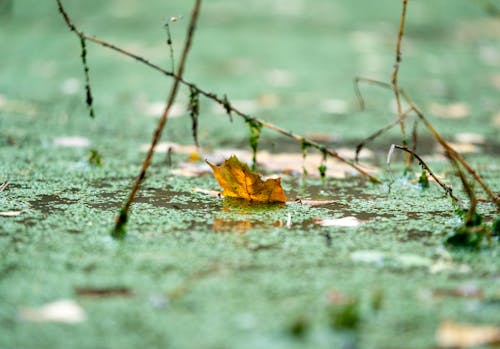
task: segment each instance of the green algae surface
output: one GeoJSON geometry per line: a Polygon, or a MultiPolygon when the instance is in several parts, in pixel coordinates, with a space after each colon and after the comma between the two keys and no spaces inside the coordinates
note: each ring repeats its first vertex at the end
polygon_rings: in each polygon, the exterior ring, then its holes
{"type": "MultiPolygon", "coordinates": [[[[394,156],[391,175],[385,168],[385,157],[391,143],[400,141],[397,128],[367,146],[376,154],[368,161],[380,168],[381,185],[370,184],[356,176],[343,179],[328,177],[324,180],[283,175],[282,182],[289,201],[286,205],[257,205],[205,195],[192,188],[219,190],[210,173],[187,178],[172,172],[188,155],[175,153],[169,167],[164,154],[157,154],[132,209],[124,241],[115,241],[108,235],[145,154],[139,148],[149,141],[157,120],[148,107],[164,100],[171,82],[146,68],[95,45],[87,44],[96,118],[90,120],[84,101],[84,88],[78,41],[66,28],[54,2],[21,0],[0,7],[0,41],[3,48],[0,72],[0,185],[0,213],[0,234],[0,348],[240,348],[434,348],[437,330],[442,321],[498,325],[500,309],[500,269],[498,240],[476,251],[446,248],[442,243],[460,222],[449,199],[433,181],[425,191],[418,184],[417,166],[413,178],[403,177],[402,154],[394,156]],[[84,311],[85,320],[75,323],[29,320],[22,311],[63,299],[71,299],[84,311]],[[347,217],[356,224],[330,225],[326,222],[347,217]],[[88,158],[98,153],[101,164],[88,158]],[[307,200],[323,201],[311,206],[307,200]]],[[[360,1],[254,1],[244,5],[220,0],[205,2],[185,77],[262,117],[296,133],[326,138],[329,145],[354,147],[358,141],[393,119],[390,92],[363,85],[368,109],[361,112],[356,105],[351,81],[357,75],[386,80],[391,74],[400,3],[386,0],[371,4],[360,1]]],[[[492,17],[478,1],[410,2],[400,80],[446,138],[458,142],[458,133],[473,133],[475,151],[465,156],[497,193],[500,189],[498,71],[498,18],[492,17]],[[432,112],[457,102],[464,117],[440,118],[432,112]]],[[[190,3],[141,2],[137,0],[99,2],[66,0],[67,9],[80,28],[170,67],[163,22],[174,15],[188,17],[190,3]]],[[[248,147],[248,126],[234,115],[234,121],[201,97],[198,130],[199,145],[213,148],[248,147]]],[[[454,187],[458,197],[465,199],[458,179],[420,126],[423,154],[428,156],[432,169],[454,187]]],[[[168,122],[163,140],[192,145],[188,111],[168,122]]],[[[301,144],[294,144],[263,128],[258,149],[302,153],[301,144]]],[[[176,54],[180,52],[187,19],[170,24],[176,54]]],[[[478,209],[489,223],[495,218],[495,206],[481,201],[478,209]]],[[[189,90],[182,92],[179,101],[188,103],[189,90]]]]}

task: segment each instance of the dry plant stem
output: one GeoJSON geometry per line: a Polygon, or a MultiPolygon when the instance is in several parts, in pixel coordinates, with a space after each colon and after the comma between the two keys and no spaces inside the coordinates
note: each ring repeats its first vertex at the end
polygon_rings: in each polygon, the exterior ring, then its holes
{"type": "MultiPolygon", "coordinates": [[[[400,94],[400,90],[398,84],[398,77],[399,69],[402,59],[401,47],[403,38],[408,0],[403,0],[402,14],[400,24],[397,41],[396,50],[396,59],[392,76],[392,87],[395,95],[397,106],[397,111],[403,139],[403,146],[407,146],[406,133],[405,128],[402,108],[400,94]]],[[[407,168],[410,164],[407,160],[407,168]]]]}
{"type": "MultiPolygon", "coordinates": [[[[417,149],[418,139],[418,119],[415,119],[414,121],[412,133],[412,149],[415,153],[417,149]]],[[[413,110],[412,108],[409,109],[413,110]]]]}
{"type": "Polygon", "coordinates": [[[452,188],[445,184],[440,181],[435,175],[430,168],[423,160],[420,156],[410,149],[404,146],[396,145],[393,144],[392,146],[397,149],[403,150],[404,151],[414,157],[418,160],[420,165],[428,172],[431,177],[435,180],[437,184],[441,186],[446,193],[450,196],[450,198],[456,202],[459,202],[458,198],[453,194],[452,189],[452,188]]]}
{"type": "Polygon", "coordinates": [[[273,124],[251,116],[240,111],[230,104],[226,99],[219,97],[214,93],[205,91],[193,83],[187,81],[177,74],[168,71],[138,55],[125,50],[117,46],[96,38],[89,36],[78,30],[72,22],[61,3],[61,0],[56,0],[59,5],[59,10],[65,19],[67,26],[81,38],[110,49],[126,56],[130,57],[167,76],[176,79],[180,83],[190,88],[194,89],[202,95],[224,107],[229,107],[230,112],[233,112],[247,121],[253,121],[260,124],[264,127],[268,128],[282,134],[299,142],[306,142],[311,146],[323,152],[323,150],[331,156],[347,164],[366,177],[371,181],[375,183],[380,183],[379,179],[371,175],[358,165],[344,158],[332,149],[325,148],[325,146],[306,138],[287,131],[273,124]]]}
{"type": "MultiPolygon", "coordinates": [[[[399,124],[400,122],[399,117],[398,119],[383,127],[376,131],[366,138],[360,143],[357,145],[355,155],[355,162],[359,162],[359,154],[361,151],[366,145],[367,144],[372,141],[383,133],[387,131],[393,127],[399,124]]],[[[408,114],[414,109],[410,108],[403,113],[403,118],[407,118],[408,114]]]]}
{"type": "MultiPolygon", "coordinates": [[[[365,101],[359,87],[359,83],[362,82],[372,85],[377,86],[384,88],[391,89],[392,91],[392,85],[388,83],[368,78],[362,77],[355,77],[353,81],[354,89],[361,110],[364,110],[366,106],[365,101]]],[[[399,93],[403,92],[401,91],[403,90],[399,89],[399,93]]]]}
{"type": "MultiPolygon", "coordinates": [[[[161,136],[164,127],[168,119],[169,112],[174,102],[180,82],[180,78],[183,73],[188,53],[191,46],[192,40],[200,8],[201,0],[195,0],[195,4],[193,8],[189,25],[187,37],[181,57],[176,77],[169,93],[165,107],[153,135],[149,150],[142,164],[141,170],[139,175],[136,179],[127,200],[122,208],[122,212],[128,213],[131,205],[140,186],[153,157],[156,146],[161,136]]],[[[116,218],[116,227],[125,223],[121,221],[125,215],[121,214],[116,218]]]]}
{"type": "Polygon", "coordinates": [[[175,66],[174,55],[173,44],[170,29],[170,28],[168,21],[165,25],[167,36],[167,44],[169,48],[170,59],[171,63],[171,71],[174,72],[175,70],[175,66]]]}
{"type": "Polygon", "coordinates": [[[465,191],[469,199],[469,208],[467,214],[465,218],[465,225],[468,225],[471,221],[475,212],[477,204],[477,200],[475,195],[472,189],[458,163],[455,157],[451,156],[450,152],[446,152],[446,156],[455,168],[464,188],[465,191]]]}
{"type": "MultiPolygon", "coordinates": [[[[424,114],[416,104],[409,96],[404,89],[400,88],[398,89],[400,94],[415,113],[442,147],[446,151],[457,160],[480,185],[490,198],[496,205],[498,210],[500,210],[500,196],[492,191],[477,172],[473,169],[461,155],[461,154],[454,150],[438,132],[426,118],[424,114]]],[[[392,90],[392,85],[387,83],[371,79],[359,77],[356,77],[354,81],[355,91],[361,109],[364,109],[365,105],[364,99],[359,88],[359,82],[363,82],[392,90]]]]}
{"type": "Polygon", "coordinates": [[[448,154],[451,157],[455,158],[469,173],[481,186],[491,199],[496,205],[498,210],[500,210],[500,196],[494,193],[484,181],[481,177],[467,162],[460,153],[453,149],[435,129],[429,121],[425,117],[423,113],[413,101],[408,96],[405,91],[401,91],[403,97],[406,101],[413,109],[417,115],[424,124],[429,130],[444,149],[448,154]]]}

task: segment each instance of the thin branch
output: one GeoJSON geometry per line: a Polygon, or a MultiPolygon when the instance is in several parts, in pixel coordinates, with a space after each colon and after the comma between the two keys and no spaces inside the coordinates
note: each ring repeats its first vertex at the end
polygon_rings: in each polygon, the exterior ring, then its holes
{"type": "Polygon", "coordinates": [[[435,175],[430,168],[424,161],[420,156],[410,149],[404,146],[396,145],[394,144],[390,147],[397,149],[402,150],[414,157],[419,161],[420,166],[428,172],[431,177],[435,180],[437,184],[441,186],[446,193],[450,196],[450,198],[456,202],[459,202],[458,198],[453,194],[453,191],[451,187],[441,182],[438,177],[435,176],[435,175]]]}
{"type": "Polygon", "coordinates": [[[405,100],[414,110],[417,115],[432,134],[444,149],[446,153],[447,152],[457,160],[481,186],[491,199],[496,205],[500,211],[500,195],[494,193],[484,181],[480,175],[470,166],[460,153],[451,147],[426,118],[423,113],[418,107],[404,91],[402,91],[402,95],[405,100]]]}
{"type": "MultiPolygon", "coordinates": [[[[411,149],[414,153],[415,152],[417,151],[418,137],[418,121],[420,121],[416,118],[413,123],[412,134],[412,138],[411,149]]],[[[410,162],[413,162],[413,156],[410,157],[410,162]]],[[[412,110],[414,109],[409,108],[412,110]]]]}
{"type": "MultiPolygon", "coordinates": [[[[365,109],[366,105],[365,101],[360,89],[359,84],[361,82],[367,83],[373,85],[392,90],[392,85],[388,83],[380,81],[373,79],[362,77],[355,77],[353,81],[353,85],[356,96],[361,110],[365,109]]],[[[401,94],[401,89],[399,91],[401,94]]]]}
{"type": "MultiPolygon", "coordinates": [[[[452,156],[456,158],[457,160],[480,185],[497,207],[497,210],[500,210],[500,195],[493,192],[478,173],[473,169],[463,157],[463,156],[451,147],[447,142],[437,131],[427,119],[424,114],[414,101],[409,96],[403,88],[399,88],[399,92],[405,101],[412,109],[420,120],[422,121],[429,131],[443,148],[447,152],[452,156]]],[[[363,109],[365,105],[364,99],[359,88],[359,81],[391,90],[392,90],[392,86],[390,84],[372,79],[360,77],[356,77],[354,81],[355,92],[361,107],[363,109]]]]}
{"type": "Polygon", "coordinates": [[[93,99],[91,87],[90,82],[89,72],[89,68],[87,62],[87,58],[86,39],[80,36],[81,54],[82,64],[84,72],[85,82],[86,100],[86,104],[91,118],[94,118],[95,116],[93,105],[93,99]]]}
{"type": "Polygon", "coordinates": [[[204,90],[195,84],[185,80],[180,76],[166,70],[144,58],[138,55],[125,50],[115,45],[99,39],[87,35],[83,32],[78,30],[69,17],[61,3],[61,0],[56,0],[59,5],[59,10],[63,16],[68,27],[80,37],[82,37],[89,41],[112,50],[129,57],[161,73],[166,76],[174,78],[184,85],[199,92],[200,94],[222,106],[228,111],[233,113],[241,117],[248,122],[252,121],[261,124],[262,126],[282,134],[299,142],[306,142],[311,144],[311,146],[321,151],[324,150],[331,156],[347,164],[366,177],[371,181],[375,183],[380,183],[379,179],[368,173],[357,164],[344,158],[332,149],[327,148],[323,145],[306,138],[287,131],[273,124],[244,113],[232,106],[229,102],[226,96],[222,97],[218,97],[215,93],[209,92],[204,90]]]}
{"type": "MultiPolygon", "coordinates": [[[[369,136],[367,137],[356,146],[355,157],[356,164],[359,160],[359,154],[364,147],[379,136],[393,127],[399,124],[400,122],[399,117],[398,119],[383,127],[373,133],[369,136]]],[[[405,118],[409,115],[408,114],[414,109],[410,108],[403,113],[403,117],[405,118]]]]}
{"type": "MultiPolygon", "coordinates": [[[[403,0],[402,14],[400,24],[397,41],[396,50],[396,59],[392,76],[392,86],[396,99],[397,107],[397,111],[403,139],[403,146],[407,147],[406,133],[405,128],[402,108],[400,96],[400,90],[398,84],[398,77],[399,69],[402,59],[401,47],[403,38],[408,0],[403,0]]],[[[407,157],[407,167],[409,168],[410,163],[407,157]]]]}
{"type": "Polygon", "coordinates": [[[455,157],[450,154],[446,151],[446,155],[454,167],[462,183],[464,189],[469,199],[469,208],[466,216],[464,222],[466,226],[471,222],[477,207],[477,199],[471,186],[468,182],[455,157]]]}
{"type": "Polygon", "coordinates": [[[169,48],[170,59],[171,63],[171,71],[174,72],[175,70],[175,65],[174,54],[173,45],[170,28],[169,23],[170,20],[167,20],[164,26],[165,26],[167,35],[167,40],[166,42],[169,48]]]}
{"type": "Polygon", "coordinates": [[[168,119],[169,112],[174,102],[180,82],[180,78],[183,73],[188,53],[190,49],[199,13],[201,2],[201,0],[195,0],[195,4],[193,8],[189,25],[187,36],[177,72],[177,74],[167,99],[166,105],[161,116],[153,135],[149,150],[142,164],[141,170],[139,175],[136,179],[129,195],[120,213],[117,217],[114,232],[117,237],[121,237],[124,233],[123,229],[126,223],[130,207],[137,193],[149,167],[157,144],[161,136],[164,127],[168,119]]]}

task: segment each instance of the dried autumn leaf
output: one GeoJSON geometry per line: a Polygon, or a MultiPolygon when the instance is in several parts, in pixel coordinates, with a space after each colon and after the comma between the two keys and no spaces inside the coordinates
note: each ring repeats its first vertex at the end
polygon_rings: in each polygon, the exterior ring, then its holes
{"type": "Polygon", "coordinates": [[[286,202],[286,198],[283,190],[281,186],[281,178],[273,178],[263,181],[260,175],[251,171],[247,164],[241,162],[235,155],[225,160],[223,164],[218,166],[206,161],[212,169],[215,177],[223,189],[222,195],[230,197],[242,198],[248,200],[266,203],[275,202],[286,202]]]}

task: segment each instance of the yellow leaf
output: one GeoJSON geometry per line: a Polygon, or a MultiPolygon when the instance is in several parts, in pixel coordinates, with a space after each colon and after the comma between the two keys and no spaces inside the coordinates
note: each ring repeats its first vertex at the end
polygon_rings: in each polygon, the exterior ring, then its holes
{"type": "Polygon", "coordinates": [[[248,200],[266,203],[275,202],[286,202],[286,198],[283,190],[281,186],[281,178],[263,180],[258,174],[251,171],[247,164],[241,162],[237,157],[233,155],[220,166],[215,165],[207,161],[214,173],[215,177],[223,189],[222,195],[230,197],[242,198],[248,200]]]}

